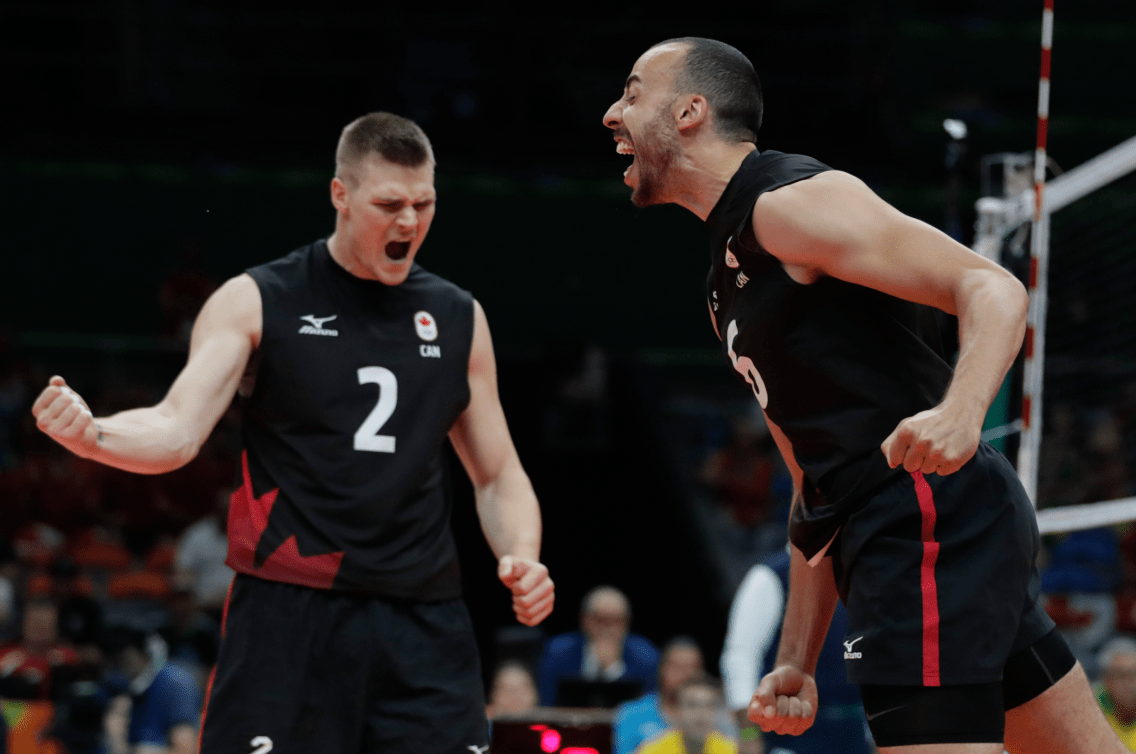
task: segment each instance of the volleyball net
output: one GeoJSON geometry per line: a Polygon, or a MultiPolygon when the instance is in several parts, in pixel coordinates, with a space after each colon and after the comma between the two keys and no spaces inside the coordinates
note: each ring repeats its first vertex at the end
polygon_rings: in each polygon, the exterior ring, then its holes
{"type": "Polygon", "coordinates": [[[1018,472],[1038,511],[1039,526],[1044,534],[1092,528],[1136,520],[1136,497],[1131,497],[1136,436],[1136,140],[1135,136],[1087,162],[1046,182],[1040,193],[1032,184],[1039,153],[991,155],[983,160],[984,193],[1000,194],[979,199],[975,250],[1018,274],[1031,288],[1031,312],[1018,385],[1008,386],[1007,410],[988,437],[1006,437],[1005,452],[1017,461],[1018,472]]]}

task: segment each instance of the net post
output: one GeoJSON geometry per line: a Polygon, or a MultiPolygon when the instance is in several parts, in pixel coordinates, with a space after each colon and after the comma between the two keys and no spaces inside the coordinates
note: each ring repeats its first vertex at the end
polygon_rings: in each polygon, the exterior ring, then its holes
{"type": "Polygon", "coordinates": [[[1019,476],[1031,500],[1036,508],[1042,425],[1045,325],[1047,297],[1049,214],[1045,211],[1044,200],[1050,81],[1050,71],[1053,23],[1053,0],[1044,0],[1039,85],[1037,139],[1034,166],[1034,209],[1031,230],[1030,266],[1028,285],[1030,300],[1027,318],[1023,383],[1022,432],[1018,461],[1019,476]]]}

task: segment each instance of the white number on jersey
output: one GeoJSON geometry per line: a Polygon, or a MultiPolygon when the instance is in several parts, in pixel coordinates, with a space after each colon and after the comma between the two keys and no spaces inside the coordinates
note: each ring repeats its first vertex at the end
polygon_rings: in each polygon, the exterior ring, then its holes
{"type": "Polygon", "coordinates": [[[739,358],[733,349],[733,342],[739,331],[736,320],[732,320],[728,325],[727,334],[727,343],[728,353],[735,368],[752,387],[754,393],[762,409],[766,409],[768,402],[768,394],[764,383],[758,371],[750,358],[745,356],[739,358]]]}
{"type": "Polygon", "coordinates": [[[354,435],[354,449],[362,451],[395,453],[396,437],[377,434],[394,412],[397,402],[397,379],[391,371],[383,367],[372,366],[361,368],[357,372],[359,385],[374,383],[379,386],[379,395],[377,403],[354,435]]]}
{"type": "Polygon", "coordinates": [[[251,754],[269,754],[273,749],[273,742],[268,736],[257,736],[250,741],[250,746],[255,747],[251,754]]]}

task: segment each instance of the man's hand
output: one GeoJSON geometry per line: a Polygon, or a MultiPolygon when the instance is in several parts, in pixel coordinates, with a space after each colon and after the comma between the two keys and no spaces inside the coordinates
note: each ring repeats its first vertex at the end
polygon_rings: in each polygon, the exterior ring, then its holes
{"type": "Polygon", "coordinates": [[[815,719],[818,703],[817,687],[814,678],[793,666],[783,665],[776,668],[762,679],[748,709],[748,717],[764,731],[790,735],[799,735],[809,728],[815,719]]]}
{"type": "Polygon", "coordinates": [[[87,404],[79,395],[68,387],[62,377],[53,376],[33,405],[32,412],[37,421],[37,427],[73,453],[87,458],[98,451],[99,429],[87,404]]]}
{"type": "Polygon", "coordinates": [[[935,473],[945,475],[956,472],[976,453],[981,437],[981,429],[984,416],[973,410],[963,410],[953,409],[941,404],[935,408],[921,412],[902,421],[880,446],[891,467],[895,468],[902,465],[907,472],[921,471],[925,474],[935,473]]]}
{"type": "Polygon", "coordinates": [[[537,561],[528,558],[506,555],[499,560],[498,575],[502,582],[513,593],[513,608],[519,622],[529,626],[535,626],[545,619],[552,611],[555,598],[554,585],[548,574],[548,568],[537,561]]]}

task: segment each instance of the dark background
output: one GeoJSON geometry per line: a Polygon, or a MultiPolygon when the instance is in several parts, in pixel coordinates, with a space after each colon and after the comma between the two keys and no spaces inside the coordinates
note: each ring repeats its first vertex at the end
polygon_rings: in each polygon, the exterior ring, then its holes
{"type": "MultiPolygon", "coordinates": [[[[327,234],[334,226],[327,190],[339,130],[368,110],[390,110],[416,119],[432,138],[438,159],[439,213],[419,261],[474,292],[487,311],[501,362],[501,394],[519,450],[546,514],[545,556],[560,590],[549,633],[573,628],[580,595],[596,583],[614,583],[631,594],[637,630],[660,642],[677,633],[693,634],[716,658],[727,607],[708,585],[707,547],[692,534],[682,478],[666,442],[661,407],[673,391],[740,391],[716,360],[703,294],[706,259],[698,220],[676,207],[635,210],[620,179],[628,159],[617,155],[601,118],[641,51],[659,40],[682,35],[712,36],[735,45],[752,59],[765,87],[766,113],[758,147],[805,153],[861,177],[899,209],[942,227],[947,210],[944,117],[963,118],[971,128],[960,200],[963,240],[969,242],[981,154],[1030,151],[1035,139],[1041,3],[965,0],[948,3],[811,0],[748,3],[745,12],[695,11],[665,19],[643,4],[586,13],[512,13],[504,3],[471,3],[463,13],[398,10],[379,3],[199,2],[185,0],[45,1],[0,4],[0,237],[4,242],[0,314],[4,335],[52,372],[72,369],[96,383],[129,373],[167,381],[182,357],[159,333],[158,281],[188,265],[219,281],[327,234]],[[582,449],[549,440],[547,416],[558,386],[588,344],[603,348],[611,364],[604,442],[582,449]]],[[[1057,4],[1049,153],[1067,169],[1136,133],[1136,4],[1103,0],[1057,4]]],[[[469,603],[484,647],[511,615],[474,517],[468,483],[455,473],[455,527],[463,553],[469,603]]]]}

